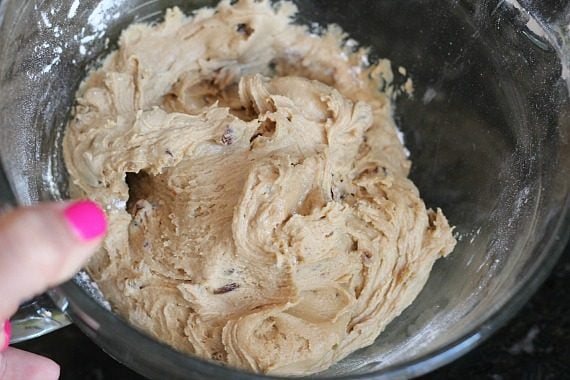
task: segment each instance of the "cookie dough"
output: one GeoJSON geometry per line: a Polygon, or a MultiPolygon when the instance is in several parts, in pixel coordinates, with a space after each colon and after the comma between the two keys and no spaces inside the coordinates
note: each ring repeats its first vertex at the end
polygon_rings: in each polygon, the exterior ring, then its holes
{"type": "Polygon", "coordinates": [[[89,197],[106,207],[110,226],[107,238],[87,269],[117,312],[138,327],[179,350],[255,372],[296,375],[320,372],[359,348],[372,344],[382,330],[414,300],[426,281],[435,260],[451,252],[455,244],[450,226],[440,210],[427,210],[414,184],[407,178],[410,165],[392,117],[391,72],[387,61],[369,65],[366,49],[355,49],[338,27],[330,26],[317,35],[291,22],[296,10],[293,3],[245,0],[232,4],[225,0],[215,9],[202,9],[188,17],[175,8],[167,11],[164,22],[154,25],[133,25],[123,32],[118,49],[87,77],[78,92],[74,116],[65,131],[64,155],[74,197],[89,197]]]}

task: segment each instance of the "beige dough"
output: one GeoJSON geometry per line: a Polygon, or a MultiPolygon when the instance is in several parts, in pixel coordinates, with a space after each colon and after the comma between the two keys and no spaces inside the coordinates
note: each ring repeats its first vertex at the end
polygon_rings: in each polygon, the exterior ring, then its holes
{"type": "Polygon", "coordinates": [[[435,260],[450,253],[456,243],[443,212],[427,210],[414,184],[407,178],[410,165],[397,134],[389,95],[378,87],[388,88],[391,72],[387,63],[367,65],[365,48],[354,52],[340,44],[344,37],[338,27],[330,27],[319,37],[290,22],[296,8],[289,2],[274,6],[268,1],[243,0],[234,5],[224,0],[216,11],[204,8],[189,18],[176,9],[169,10],[161,25],[132,25],[122,35],[118,49],[87,77],[78,92],[75,116],[67,128],[64,143],[65,160],[72,182],[72,196],[92,198],[106,207],[111,228],[100,251],[87,268],[117,312],[137,326],[179,350],[256,372],[297,375],[319,372],[357,349],[372,344],[382,330],[414,300],[426,281],[435,260]]]}

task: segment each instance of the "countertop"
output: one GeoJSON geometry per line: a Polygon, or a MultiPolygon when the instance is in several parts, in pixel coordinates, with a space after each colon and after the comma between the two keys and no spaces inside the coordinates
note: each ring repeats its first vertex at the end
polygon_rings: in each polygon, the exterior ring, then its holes
{"type": "MultiPolygon", "coordinates": [[[[456,361],[420,378],[424,380],[441,379],[488,379],[492,380],[525,379],[539,380],[556,379],[570,379],[570,244],[566,249],[550,276],[523,309],[510,321],[480,346],[456,361]]],[[[37,339],[16,346],[49,357],[62,365],[61,380],[142,380],[146,379],[116,362],[104,353],[73,325],[37,339]]]]}

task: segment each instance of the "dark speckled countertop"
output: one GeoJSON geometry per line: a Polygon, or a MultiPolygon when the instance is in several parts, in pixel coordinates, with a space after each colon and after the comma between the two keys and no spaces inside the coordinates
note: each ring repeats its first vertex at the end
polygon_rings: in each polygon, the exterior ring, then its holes
{"type": "MultiPolygon", "coordinates": [[[[539,290],[519,313],[510,322],[477,348],[458,360],[420,379],[426,380],[439,379],[486,379],[497,380],[518,379],[525,380],[570,379],[570,244],[551,274],[539,290]]],[[[18,347],[50,357],[62,366],[61,380],[105,380],[109,379],[134,380],[142,380],[146,379],[116,362],[104,353],[74,326],[70,326],[32,341],[17,345],[18,347]]]]}

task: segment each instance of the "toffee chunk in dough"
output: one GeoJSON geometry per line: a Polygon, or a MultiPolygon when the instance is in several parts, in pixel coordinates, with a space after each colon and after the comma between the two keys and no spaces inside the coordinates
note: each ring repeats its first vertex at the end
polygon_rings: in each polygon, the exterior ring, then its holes
{"type": "Polygon", "coordinates": [[[413,301],[426,281],[435,260],[451,252],[455,244],[451,229],[441,210],[427,210],[414,184],[407,178],[410,164],[397,134],[389,94],[377,90],[391,79],[384,63],[367,65],[365,48],[354,52],[340,43],[345,37],[338,27],[330,26],[319,37],[292,23],[295,7],[286,1],[274,6],[268,1],[242,0],[233,5],[224,0],[216,9],[202,9],[189,18],[175,8],[166,12],[165,22],[155,25],[133,25],[122,33],[118,49],[85,79],[78,92],[74,118],[69,122],[64,139],[64,155],[74,197],[89,197],[107,207],[110,231],[97,255],[88,263],[88,270],[116,311],[132,323],[179,350],[256,372],[297,375],[320,372],[359,348],[372,344],[385,327],[413,301]]]}

